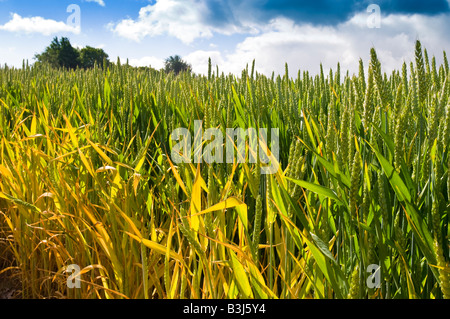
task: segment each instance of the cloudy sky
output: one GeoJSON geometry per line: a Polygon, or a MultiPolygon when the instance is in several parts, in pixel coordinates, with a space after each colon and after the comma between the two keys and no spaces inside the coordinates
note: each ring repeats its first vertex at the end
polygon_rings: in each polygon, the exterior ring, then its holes
{"type": "Polygon", "coordinates": [[[435,55],[438,63],[442,61],[442,50],[450,51],[450,0],[370,0],[366,1],[338,0],[293,1],[287,0],[126,0],[46,0],[36,1],[14,0],[0,0],[0,63],[20,67],[24,58],[34,63],[34,55],[43,51],[55,36],[67,36],[74,46],[82,47],[88,45],[105,49],[113,62],[119,57],[124,61],[128,58],[131,65],[146,65],[161,69],[165,58],[178,53],[192,65],[195,72],[202,73],[207,72],[207,61],[210,56],[214,65],[218,65],[221,72],[238,74],[255,58],[257,70],[267,75],[284,72],[285,61],[288,65],[292,75],[300,69],[316,73],[321,62],[325,69],[334,68],[339,60],[342,70],[357,71],[359,57],[367,63],[370,47],[375,46],[384,71],[400,68],[403,61],[412,61],[414,54],[414,43],[418,38],[431,56],[435,55]]]}

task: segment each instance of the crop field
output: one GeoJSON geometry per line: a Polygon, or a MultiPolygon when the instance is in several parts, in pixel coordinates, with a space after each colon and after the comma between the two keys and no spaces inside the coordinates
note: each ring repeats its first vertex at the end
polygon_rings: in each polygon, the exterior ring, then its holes
{"type": "Polygon", "coordinates": [[[243,70],[241,76],[225,75],[211,65],[207,76],[187,72],[176,74],[117,63],[85,70],[52,69],[44,64],[19,68],[0,67],[0,276],[12,276],[20,283],[16,298],[247,299],[404,299],[450,299],[449,217],[450,213],[450,71],[445,51],[438,66],[417,40],[414,61],[407,61],[390,75],[383,72],[374,47],[368,61],[359,61],[359,74],[350,74],[338,66],[313,76],[305,70],[286,70],[285,75],[268,77],[254,71],[254,63],[243,70]],[[261,147],[253,148],[250,138],[246,140],[244,158],[238,158],[238,144],[226,129],[251,129],[257,132],[267,129],[267,139],[257,139],[261,147]],[[182,127],[190,132],[191,143],[184,149],[185,161],[175,161],[173,132],[182,127]],[[199,145],[212,152],[218,161],[196,160],[199,145]],[[213,140],[205,135],[209,128],[222,133],[213,140]],[[267,173],[263,154],[277,170],[267,173]],[[204,136],[193,133],[200,122],[204,136]]]}

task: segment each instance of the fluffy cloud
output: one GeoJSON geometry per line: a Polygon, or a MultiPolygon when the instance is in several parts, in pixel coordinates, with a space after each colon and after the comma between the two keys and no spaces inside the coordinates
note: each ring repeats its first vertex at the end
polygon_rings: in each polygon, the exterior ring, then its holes
{"type": "Polygon", "coordinates": [[[141,9],[139,13],[139,17],[136,21],[131,19],[124,19],[111,29],[116,33],[123,37],[138,41],[142,40],[145,36],[156,36],[165,33],[176,37],[185,43],[189,43],[198,37],[211,37],[213,33],[208,29],[203,27],[199,22],[202,8],[196,8],[186,3],[173,0],[160,0],[156,4],[147,6],[141,9]]]}
{"type": "Polygon", "coordinates": [[[357,73],[359,57],[363,59],[367,68],[371,46],[375,47],[384,71],[389,72],[400,68],[403,62],[414,61],[414,46],[417,39],[421,40],[423,46],[428,50],[429,56],[435,55],[438,62],[442,60],[442,51],[450,47],[450,40],[447,35],[450,28],[450,14],[443,14],[434,16],[393,14],[381,18],[381,27],[372,29],[367,26],[368,13],[363,12],[356,14],[346,21],[335,26],[316,26],[309,24],[296,25],[292,20],[284,18],[275,19],[257,35],[248,37],[237,45],[233,53],[225,55],[217,51],[195,51],[188,56],[195,72],[206,73],[208,54],[212,54],[218,63],[221,70],[237,74],[255,59],[258,72],[269,75],[274,71],[278,74],[283,74],[285,62],[287,62],[292,76],[296,75],[297,70],[307,70],[313,73],[317,73],[321,62],[325,70],[331,68],[335,69],[339,61],[342,70],[348,70],[352,73],[357,73]]]}
{"type": "Polygon", "coordinates": [[[318,71],[321,62],[325,69],[335,68],[339,61],[342,70],[357,71],[359,57],[368,62],[370,49],[374,45],[386,73],[400,67],[402,62],[413,60],[415,39],[420,39],[431,54],[442,55],[442,50],[449,47],[450,43],[448,33],[450,26],[449,0],[431,0],[425,3],[418,0],[379,0],[381,15],[381,28],[369,28],[368,19],[373,13],[366,10],[373,0],[360,1],[348,0],[335,1],[323,0],[315,2],[299,0],[250,0],[246,1],[230,0],[156,0],[153,4],[143,7],[136,19],[128,18],[108,26],[114,33],[120,36],[137,41],[150,37],[165,35],[174,37],[186,44],[191,44],[198,38],[211,38],[218,34],[232,35],[240,33],[248,36],[233,48],[227,48],[231,53],[220,52],[215,46],[210,46],[210,50],[196,50],[184,57],[192,65],[195,72],[206,73],[208,56],[224,71],[237,74],[255,59],[257,71],[269,75],[274,71],[283,74],[286,61],[293,74],[297,69],[318,71]]]}
{"type": "MultiPolygon", "coordinates": [[[[160,69],[164,68],[164,60],[156,57],[150,56],[144,56],[146,57],[139,58],[135,58],[129,59],[129,64],[133,66],[139,67],[144,66],[151,66],[151,67],[159,70],[160,69]]],[[[121,61],[126,61],[126,57],[125,59],[121,59],[121,61]]]]}
{"type": "Polygon", "coordinates": [[[220,68],[226,64],[222,56],[220,51],[210,51],[198,50],[191,53],[184,57],[184,60],[190,64],[196,73],[207,74],[208,70],[208,59],[211,58],[211,63],[215,72],[215,67],[217,64],[220,68]]]}
{"type": "Polygon", "coordinates": [[[243,26],[233,20],[233,23],[218,19],[216,20],[212,19],[214,13],[208,5],[209,1],[195,0],[186,1],[176,0],[159,0],[155,4],[149,5],[140,9],[138,18],[136,20],[130,19],[124,19],[115,24],[113,23],[109,24],[109,28],[117,35],[136,41],[140,41],[147,36],[169,35],[174,37],[186,44],[191,44],[196,38],[211,38],[214,32],[230,35],[230,34],[255,31],[255,29],[249,26],[243,26]]]}
{"type": "Polygon", "coordinates": [[[12,19],[3,25],[0,25],[0,30],[3,30],[11,32],[16,32],[29,34],[34,33],[40,33],[47,36],[53,34],[64,32],[68,32],[76,34],[80,34],[80,27],[76,27],[68,25],[66,23],[50,19],[46,19],[38,16],[29,18],[27,17],[21,17],[19,14],[15,13],[12,15],[12,19]]]}
{"type": "MultiPolygon", "coordinates": [[[[246,1],[236,0],[157,0],[153,3],[141,9],[137,19],[128,18],[109,25],[110,29],[120,36],[134,40],[139,41],[148,36],[167,35],[175,37],[188,45],[198,38],[210,38],[215,33],[221,34],[250,33],[256,34],[261,26],[266,24],[273,19],[286,18],[299,23],[309,23],[315,25],[335,26],[349,20],[355,13],[364,11],[374,0],[367,0],[360,1],[352,0],[323,0],[317,1],[295,0],[250,0],[246,1]]],[[[395,14],[418,14],[435,15],[440,13],[449,12],[448,0],[429,0],[425,2],[421,0],[381,0],[377,1],[384,15],[395,14]]]]}

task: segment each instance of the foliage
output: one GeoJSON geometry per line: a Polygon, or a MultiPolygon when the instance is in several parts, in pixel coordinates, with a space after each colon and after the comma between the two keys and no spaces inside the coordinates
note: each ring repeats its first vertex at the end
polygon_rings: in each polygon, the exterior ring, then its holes
{"type": "Polygon", "coordinates": [[[165,62],[165,69],[166,73],[172,72],[176,75],[177,75],[181,72],[190,72],[191,70],[191,66],[178,55],[174,55],[176,56],[171,56],[166,59],[165,62]]]}
{"type": "Polygon", "coordinates": [[[76,49],[72,47],[68,38],[62,37],[60,41],[56,36],[48,47],[47,47],[43,53],[34,55],[38,62],[50,64],[53,67],[60,67],[70,69],[75,69],[79,64],[79,53],[76,49]]]}
{"type": "Polygon", "coordinates": [[[38,63],[50,64],[49,65],[54,68],[76,69],[77,67],[88,68],[93,68],[95,64],[102,67],[107,65],[109,63],[108,58],[108,54],[105,53],[103,49],[95,48],[87,46],[79,50],[72,46],[69,39],[63,36],[60,41],[56,36],[47,48],[40,54],[36,54],[35,57],[38,63]]]}
{"type": "Polygon", "coordinates": [[[108,58],[108,54],[105,53],[103,49],[90,47],[91,46],[86,46],[80,50],[80,66],[83,68],[92,68],[96,65],[101,66],[106,66],[109,62],[108,58]]]}

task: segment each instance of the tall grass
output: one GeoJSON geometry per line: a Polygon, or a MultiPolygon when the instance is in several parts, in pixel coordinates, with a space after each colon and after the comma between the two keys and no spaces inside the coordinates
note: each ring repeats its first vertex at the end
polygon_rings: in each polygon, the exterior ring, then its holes
{"type": "Polygon", "coordinates": [[[239,78],[210,70],[207,77],[185,73],[178,76],[117,64],[105,69],[67,71],[30,66],[19,69],[4,67],[0,68],[0,235],[11,258],[11,267],[20,271],[23,298],[425,298],[449,298],[449,198],[450,194],[449,153],[450,126],[449,73],[445,51],[443,65],[437,67],[434,57],[430,66],[418,41],[413,62],[390,74],[384,74],[374,48],[366,67],[361,59],[359,74],[341,77],[340,68],[312,76],[306,71],[290,76],[287,64],[285,75],[268,77],[246,68],[239,78]],[[172,131],[179,126],[194,130],[194,120],[203,120],[204,129],[217,126],[225,135],[227,127],[279,128],[280,168],[275,175],[260,175],[260,163],[174,164],[170,156],[172,131]],[[372,289],[366,285],[367,269],[372,263],[381,266],[381,286],[372,289]],[[69,289],[67,267],[72,264],[81,266],[81,289],[69,289]]]}

